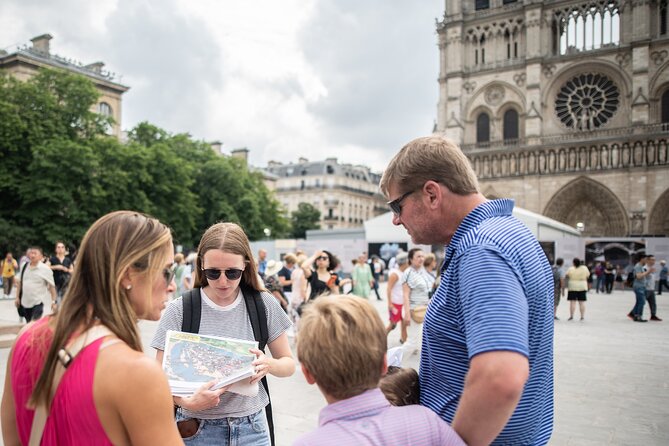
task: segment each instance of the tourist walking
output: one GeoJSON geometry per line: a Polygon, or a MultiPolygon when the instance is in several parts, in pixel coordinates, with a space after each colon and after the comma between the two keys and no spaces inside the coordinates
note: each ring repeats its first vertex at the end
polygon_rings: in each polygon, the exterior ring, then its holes
{"type": "Polygon", "coordinates": [[[357,296],[368,299],[374,284],[374,280],[370,265],[366,261],[366,254],[360,254],[351,274],[352,286],[352,293],[357,296]]]}
{"type": "Polygon", "coordinates": [[[177,445],[182,443],[174,422],[173,407],[167,380],[160,366],[142,352],[142,343],[136,319],[158,320],[170,293],[174,290],[173,246],[169,228],[152,218],[135,212],[118,211],[106,215],[96,221],[84,235],[67,295],[56,314],[29,325],[22,330],[11,352],[2,403],[2,432],[5,445],[32,444],[71,446],[85,444],[108,445],[177,445]],[[39,420],[45,422],[40,430],[39,420]]]}
{"type": "Polygon", "coordinates": [[[62,299],[70,280],[73,269],[73,263],[69,256],[66,255],[66,248],[64,242],[58,241],[55,246],[55,254],[50,259],[50,268],[53,272],[55,287],[56,285],[57,299],[58,305],[62,299]]]}
{"type": "Polygon", "coordinates": [[[569,310],[570,314],[569,321],[573,321],[576,304],[578,301],[580,316],[580,320],[583,321],[585,313],[585,303],[587,299],[588,283],[588,279],[590,276],[590,272],[586,266],[577,258],[573,258],[573,265],[567,271],[565,275],[567,282],[567,298],[570,305],[569,310]]]}
{"type": "Polygon", "coordinates": [[[310,287],[309,300],[314,299],[323,294],[339,294],[339,290],[340,280],[338,276],[334,271],[338,264],[337,260],[331,252],[323,250],[319,250],[312,256],[303,262],[302,267],[304,272],[304,276],[310,287]]]}
{"type": "Polygon", "coordinates": [[[561,299],[564,295],[565,285],[565,273],[563,269],[564,261],[562,258],[557,258],[555,264],[552,268],[553,275],[554,293],[554,320],[559,320],[557,313],[557,309],[559,305],[561,299]]]}
{"type": "Polygon", "coordinates": [[[650,321],[654,321],[658,322],[663,320],[657,316],[657,307],[655,291],[655,259],[654,255],[647,255],[645,268],[650,271],[648,275],[647,274],[645,278],[646,294],[646,300],[649,304],[651,315],[649,319],[650,321]]]}
{"type": "Polygon", "coordinates": [[[53,272],[43,261],[44,257],[41,247],[31,247],[28,251],[29,261],[21,270],[18,276],[16,291],[15,305],[19,310],[19,314],[23,316],[27,322],[33,321],[41,318],[44,312],[44,302],[50,302],[52,311],[56,309],[57,297],[53,272]]]}
{"type": "Polygon", "coordinates": [[[667,283],[669,271],[669,269],[666,264],[666,260],[660,260],[660,270],[659,275],[658,290],[657,294],[661,296],[664,287],[669,291],[669,284],[667,283]]]}
{"type": "Polygon", "coordinates": [[[9,299],[14,283],[14,279],[18,269],[19,268],[16,259],[13,258],[12,252],[8,251],[5,256],[5,257],[0,263],[0,269],[2,276],[3,290],[4,298],[9,299]]]}
{"type": "Polygon", "coordinates": [[[391,160],[381,180],[380,189],[389,200],[394,225],[404,225],[414,244],[443,244],[446,249],[440,284],[430,303],[425,319],[420,367],[420,401],[449,422],[467,444],[547,444],[553,428],[553,286],[550,266],[541,247],[532,233],[512,215],[513,200],[487,200],[480,192],[477,179],[470,162],[457,145],[441,136],[431,136],[411,141],[391,160]]]}
{"type": "Polygon", "coordinates": [[[388,272],[387,293],[389,319],[389,323],[386,329],[388,335],[400,322],[400,343],[403,344],[407,341],[408,336],[407,327],[403,317],[404,299],[403,284],[402,279],[404,271],[409,267],[408,260],[408,253],[402,252],[395,257],[394,267],[388,272]]]}
{"type": "Polygon", "coordinates": [[[413,322],[417,327],[413,330],[416,334],[416,337],[407,341],[407,345],[414,347],[414,353],[419,352],[422,338],[423,323],[429,300],[431,285],[423,266],[425,256],[423,251],[418,248],[414,248],[408,251],[409,268],[404,271],[402,278],[403,295],[404,323],[408,328],[413,322]]]}
{"type": "Polygon", "coordinates": [[[633,281],[632,286],[635,296],[635,304],[633,308],[627,315],[629,318],[636,322],[647,322],[647,320],[643,318],[643,310],[645,305],[647,293],[646,290],[646,277],[654,272],[655,268],[646,268],[647,259],[645,254],[640,254],[632,272],[629,273],[633,275],[633,281]]]}

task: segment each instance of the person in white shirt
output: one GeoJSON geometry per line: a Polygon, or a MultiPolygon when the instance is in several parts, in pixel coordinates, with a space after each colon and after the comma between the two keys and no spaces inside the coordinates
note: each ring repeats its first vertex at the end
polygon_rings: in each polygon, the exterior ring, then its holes
{"type": "Polygon", "coordinates": [[[18,275],[15,304],[27,322],[33,321],[41,318],[44,312],[44,302],[48,300],[49,294],[51,298],[51,310],[55,309],[57,296],[54,279],[53,272],[43,261],[43,252],[41,248],[37,247],[32,247],[28,250],[29,262],[24,271],[18,275]]]}

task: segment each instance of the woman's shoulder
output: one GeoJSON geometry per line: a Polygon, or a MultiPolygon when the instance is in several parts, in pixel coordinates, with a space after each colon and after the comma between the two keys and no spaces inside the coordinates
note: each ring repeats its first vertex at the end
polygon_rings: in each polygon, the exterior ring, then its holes
{"type": "Polygon", "coordinates": [[[157,379],[164,379],[164,374],[161,365],[153,358],[133,349],[123,342],[119,342],[106,347],[101,350],[98,358],[100,367],[104,370],[103,376],[123,386],[129,385],[131,381],[137,381],[150,382],[157,379]],[[123,378],[128,378],[128,382],[123,378]]]}

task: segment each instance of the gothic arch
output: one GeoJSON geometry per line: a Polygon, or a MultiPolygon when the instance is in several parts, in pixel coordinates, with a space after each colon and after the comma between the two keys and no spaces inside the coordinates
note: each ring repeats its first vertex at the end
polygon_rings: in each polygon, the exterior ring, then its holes
{"type": "Polygon", "coordinates": [[[648,232],[650,235],[663,236],[665,237],[669,236],[669,188],[657,199],[650,214],[648,232]]]}
{"type": "MultiPolygon", "coordinates": [[[[519,114],[523,114],[526,108],[525,95],[520,89],[506,82],[496,80],[479,87],[465,105],[465,116],[471,121],[478,107],[484,104],[486,104],[492,113],[496,107],[505,105],[508,103],[513,103],[517,105],[519,109],[519,114]],[[498,86],[512,94],[507,95],[496,105],[487,104],[483,98],[486,91],[493,86],[498,86]]],[[[491,113],[491,117],[496,115],[491,113]]]]}
{"type": "Polygon", "coordinates": [[[574,227],[579,221],[584,224],[584,235],[595,236],[616,236],[620,237],[627,236],[629,232],[629,223],[626,210],[615,194],[603,184],[585,177],[579,177],[569,183],[552,196],[544,211],[544,215],[574,227]]]}

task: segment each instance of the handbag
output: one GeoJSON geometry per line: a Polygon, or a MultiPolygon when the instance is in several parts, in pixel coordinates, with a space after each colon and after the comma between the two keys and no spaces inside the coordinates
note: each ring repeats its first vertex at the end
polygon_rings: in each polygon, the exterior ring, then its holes
{"type": "Polygon", "coordinates": [[[410,312],[411,318],[414,322],[419,324],[424,322],[425,315],[427,310],[427,305],[420,305],[410,310],[410,312]]]}

